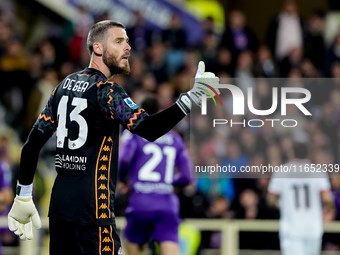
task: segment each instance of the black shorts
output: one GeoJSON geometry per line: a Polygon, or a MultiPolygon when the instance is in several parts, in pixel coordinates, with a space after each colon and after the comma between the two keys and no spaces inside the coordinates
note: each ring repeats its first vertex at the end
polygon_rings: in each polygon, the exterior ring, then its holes
{"type": "Polygon", "coordinates": [[[116,255],[122,255],[122,251],[120,239],[116,227],[113,225],[100,226],[93,224],[85,225],[67,221],[57,218],[53,218],[49,217],[50,239],[50,255],[116,255]]]}

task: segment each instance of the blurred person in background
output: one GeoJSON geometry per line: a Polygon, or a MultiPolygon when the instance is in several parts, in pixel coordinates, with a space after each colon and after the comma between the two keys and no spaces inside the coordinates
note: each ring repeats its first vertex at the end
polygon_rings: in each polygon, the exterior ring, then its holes
{"type": "MultiPolygon", "coordinates": [[[[333,152],[333,155],[336,161],[339,161],[339,140],[338,133],[339,123],[336,123],[335,113],[334,109],[335,109],[330,102],[326,102],[322,105],[322,109],[321,115],[322,113],[323,117],[319,122],[319,126],[321,130],[325,135],[326,137],[325,139],[328,144],[323,148],[326,149],[326,146],[333,152]],[[331,145],[331,147],[328,146],[331,145]]],[[[315,134],[319,134],[316,131],[315,134]]]]}
{"type": "Polygon", "coordinates": [[[44,68],[43,73],[43,77],[36,83],[29,96],[28,107],[26,108],[25,125],[27,132],[29,132],[32,126],[43,109],[50,96],[51,91],[57,86],[59,82],[56,70],[52,68],[44,68]]]}
{"type": "Polygon", "coordinates": [[[43,71],[43,62],[41,53],[37,50],[36,50],[30,54],[29,57],[29,74],[32,80],[33,85],[34,84],[42,77],[43,71]]]}
{"type": "MultiPolygon", "coordinates": [[[[0,144],[0,216],[4,216],[8,214],[10,206],[13,201],[12,180],[12,164],[11,159],[9,153],[9,141],[7,137],[1,137],[0,144]]],[[[4,255],[2,248],[3,244],[10,245],[16,242],[17,240],[16,236],[5,227],[0,227],[0,234],[1,237],[0,242],[0,255],[4,255]]]]}
{"type": "Polygon", "coordinates": [[[16,6],[14,2],[10,0],[2,0],[0,4],[0,13],[1,19],[5,20],[4,21],[9,23],[9,24],[13,23],[16,17],[16,6]]]}
{"type": "Polygon", "coordinates": [[[212,33],[207,33],[205,36],[203,46],[201,50],[202,57],[206,65],[209,70],[214,70],[215,72],[216,60],[218,56],[218,38],[215,34],[211,32],[212,33]]]}
{"type": "Polygon", "coordinates": [[[44,39],[43,39],[39,45],[37,49],[37,50],[41,55],[41,59],[43,68],[53,68],[57,70],[59,70],[59,69],[63,62],[65,62],[68,58],[68,53],[69,53],[67,48],[62,42],[59,38],[53,37],[48,37],[44,39]]]}
{"type": "Polygon", "coordinates": [[[29,67],[29,63],[28,59],[23,52],[23,46],[21,41],[17,39],[12,39],[11,41],[6,44],[6,48],[5,53],[0,59],[0,69],[4,71],[10,72],[13,71],[22,70],[26,71],[29,67]]]}
{"type": "Polygon", "coordinates": [[[206,16],[202,21],[202,27],[204,31],[205,35],[211,34],[211,33],[215,34],[218,38],[218,41],[220,41],[220,34],[218,30],[217,31],[215,22],[214,17],[210,16],[206,16]]]}
{"type": "Polygon", "coordinates": [[[271,80],[263,78],[258,78],[256,81],[255,93],[254,100],[254,107],[255,105],[257,109],[269,109],[273,106],[272,102],[273,86],[274,86],[272,81],[271,83],[271,80]]]}
{"type": "MultiPolygon", "coordinates": [[[[184,143],[181,137],[176,133],[171,131],[159,138],[153,143],[149,142],[144,139],[125,130],[122,135],[122,144],[120,149],[119,164],[119,179],[126,185],[130,186],[130,193],[129,202],[126,212],[127,225],[124,230],[124,236],[126,244],[126,253],[129,255],[135,255],[142,254],[146,244],[155,241],[160,244],[160,250],[162,255],[168,254],[173,255],[179,254],[179,249],[178,228],[180,223],[178,198],[174,191],[174,187],[182,187],[186,185],[190,182],[190,160],[184,143]]],[[[160,108],[159,102],[156,97],[146,96],[140,106],[150,114],[154,114],[158,112],[160,108]]]]}
{"type": "Polygon", "coordinates": [[[143,16],[139,11],[135,11],[134,14],[134,25],[127,29],[127,34],[130,39],[130,44],[133,49],[138,52],[138,51],[142,51],[147,49],[151,45],[152,39],[152,35],[153,31],[148,27],[145,20],[143,16]]]}
{"type": "MultiPolygon", "coordinates": [[[[274,219],[272,212],[267,205],[261,198],[255,190],[254,188],[245,188],[241,193],[238,200],[239,205],[234,208],[235,212],[235,218],[238,219],[254,220],[259,219],[274,219]]],[[[260,249],[265,246],[269,239],[266,233],[260,232],[255,232],[242,231],[240,234],[240,249],[260,249]]]]}
{"type": "Polygon", "coordinates": [[[239,198],[239,207],[236,211],[236,213],[235,217],[238,219],[254,219],[258,218],[259,210],[259,198],[258,196],[253,189],[246,188],[246,189],[241,192],[239,198]]]}
{"type": "Polygon", "coordinates": [[[266,43],[269,47],[276,60],[280,62],[289,55],[293,48],[303,48],[303,37],[304,33],[303,26],[304,28],[303,20],[300,16],[297,5],[295,0],[285,0],[282,7],[281,11],[269,25],[266,37],[266,43]]]}
{"type": "MultiPolygon", "coordinates": [[[[155,78],[152,73],[145,73],[143,76],[141,86],[141,88],[144,92],[149,93],[156,93],[157,89],[157,83],[155,78]]],[[[171,105],[170,103],[169,106],[171,105]]],[[[166,106],[165,108],[167,108],[166,106]]],[[[172,99],[172,96],[171,97],[172,99]]]]}
{"type": "Polygon", "coordinates": [[[169,27],[161,31],[162,35],[162,41],[165,46],[167,51],[166,56],[167,67],[167,71],[170,77],[176,74],[179,68],[180,68],[184,61],[185,54],[184,50],[187,46],[187,36],[183,27],[181,19],[178,15],[173,13],[171,17],[169,27]]]}
{"type": "Polygon", "coordinates": [[[314,66],[320,71],[323,71],[324,60],[325,54],[326,46],[323,34],[324,29],[325,13],[320,10],[315,10],[309,19],[304,41],[304,54],[305,58],[309,59],[314,66]]]}
{"type": "Polygon", "coordinates": [[[186,47],[187,43],[186,34],[183,27],[181,20],[179,16],[175,14],[172,14],[169,25],[169,27],[163,30],[162,33],[162,40],[165,44],[165,45],[168,50],[177,49],[183,49],[186,47]]]}
{"type": "Polygon", "coordinates": [[[70,45],[70,58],[73,63],[77,63],[80,59],[81,53],[86,41],[88,31],[89,31],[94,23],[94,20],[91,14],[87,8],[87,7],[83,6],[79,6],[78,8],[78,12],[73,21],[74,35],[71,40],[70,45]]]}
{"type": "Polygon", "coordinates": [[[161,83],[169,80],[168,65],[167,61],[166,60],[166,48],[163,42],[155,42],[151,47],[148,56],[148,64],[147,69],[151,72],[152,72],[155,77],[157,81],[157,83],[161,83]]]}
{"type": "Polygon", "coordinates": [[[23,44],[20,40],[10,37],[5,46],[5,53],[0,58],[0,65],[2,84],[0,87],[0,100],[7,111],[6,120],[17,132],[21,132],[21,129],[24,111],[27,104],[28,96],[33,86],[33,82],[29,74],[29,62],[28,58],[24,52],[23,44]]]}
{"type": "Polygon", "coordinates": [[[254,71],[256,76],[258,77],[262,77],[271,78],[278,77],[279,73],[279,71],[276,63],[268,46],[266,45],[261,45],[258,50],[257,52],[257,56],[254,67],[254,71]]]}
{"type": "MultiPolygon", "coordinates": [[[[227,145],[227,152],[225,156],[221,159],[221,165],[234,167],[239,171],[241,167],[242,166],[247,166],[250,160],[249,156],[245,154],[242,150],[241,145],[238,141],[238,138],[232,136],[228,138],[227,145]]],[[[233,181],[235,188],[235,197],[238,197],[243,190],[247,188],[249,184],[249,180],[248,180],[244,178],[235,178],[231,181],[233,181]]],[[[236,176],[235,175],[235,173],[230,173],[230,177],[236,176]]],[[[233,198],[228,200],[233,201],[233,198]]]]}
{"type": "Polygon", "coordinates": [[[323,213],[322,202],[326,214],[334,210],[334,203],[332,194],[330,188],[330,184],[327,173],[323,171],[319,173],[309,171],[312,169],[311,162],[308,158],[308,150],[306,144],[302,143],[294,143],[294,159],[282,166],[295,169],[297,172],[275,172],[271,178],[268,189],[268,200],[269,204],[274,205],[279,197],[280,217],[280,226],[279,230],[280,246],[283,255],[300,254],[316,255],[320,254],[322,242],[323,230],[323,213]]]}
{"type": "Polygon", "coordinates": [[[219,74],[223,73],[227,75],[229,77],[233,76],[234,72],[234,67],[232,63],[232,58],[231,53],[228,49],[224,48],[222,48],[218,50],[216,59],[215,60],[214,65],[215,63],[214,71],[219,74]]]}
{"type": "Polygon", "coordinates": [[[338,33],[335,37],[332,44],[326,49],[325,59],[324,64],[324,74],[326,77],[330,77],[332,74],[332,68],[333,64],[340,62],[340,33],[338,33]]]}
{"type": "Polygon", "coordinates": [[[242,90],[244,94],[247,94],[247,89],[250,88],[255,89],[256,84],[255,83],[255,74],[253,69],[254,67],[253,53],[250,51],[243,51],[239,53],[237,60],[237,64],[235,70],[235,75],[234,73],[237,82],[237,86],[242,90]]]}
{"type": "Polygon", "coordinates": [[[21,152],[20,166],[15,199],[8,216],[9,228],[23,240],[33,238],[33,227],[37,228],[41,227],[40,217],[32,199],[33,183],[40,151],[55,131],[56,133],[56,156],[55,167],[58,174],[53,186],[49,211],[50,245],[50,254],[121,254],[121,244],[115,224],[114,203],[118,163],[119,125],[123,126],[130,131],[150,141],[154,141],[169,131],[191,111],[192,101],[198,106],[202,105],[202,94],[207,95],[214,92],[207,88],[208,92],[198,91],[196,82],[203,82],[214,88],[218,85],[220,79],[210,72],[211,78],[204,78],[205,72],[204,62],[199,62],[193,89],[180,95],[175,104],[160,112],[150,116],[130,98],[118,84],[109,80],[114,75],[130,73],[129,60],[131,49],[124,25],[112,20],[105,20],[95,24],[88,33],[87,44],[91,59],[88,67],[76,73],[72,73],[53,90],[47,103],[33,127],[21,152]]]}
{"type": "Polygon", "coordinates": [[[226,48],[231,51],[234,67],[236,64],[236,62],[240,53],[244,51],[250,51],[254,53],[258,50],[258,39],[252,31],[246,24],[246,16],[242,11],[238,10],[231,10],[229,17],[229,21],[222,36],[220,47],[222,48],[226,48]]]}
{"type": "Polygon", "coordinates": [[[281,157],[283,158],[283,162],[286,162],[292,160],[294,157],[293,147],[294,141],[293,136],[287,133],[282,135],[279,138],[279,143],[281,151],[281,157]]]}
{"type": "Polygon", "coordinates": [[[0,16],[0,57],[1,57],[5,54],[8,43],[10,43],[13,35],[13,32],[8,22],[7,22],[0,16]]]}
{"type": "MultiPolygon", "coordinates": [[[[207,211],[207,218],[212,219],[229,219],[233,218],[234,214],[230,209],[230,201],[223,195],[217,195],[212,201],[210,206],[207,211]]],[[[211,233],[206,233],[207,236],[209,234],[209,246],[214,249],[220,249],[221,247],[221,232],[219,231],[212,231],[211,233]]]]}
{"type": "Polygon", "coordinates": [[[174,89],[172,84],[168,82],[163,82],[165,83],[160,84],[157,89],[157,97],[159,100],[160,105],[160,109],[165,109],[167,108],[174,103],[174,89]]]}
{"type": "Polygon", "coordinates": [[[334,202],[336,210],[335,211],[335,215],[334,220],[340,221],[340,179],[338,174],[332,174],[331,177],[330,182],[331,180],[332,194],[334,198],[334,202]]]}
{"type": "Polygon", "coordinates": [[[297,69],[300,73],[300,68],[302,64],[303,60],[303,48],[299,47],[294,47],[288,54],[288,55],[281,60],[279,64],[279,67],[280,77],[287,77],[291,76],[291,73],[296,71],[297,69]]]}
{"type": "Polygon", "coordinates": [[[240,142],[242,149],[247,156],[252,158],[254,156],[265,149],[266,148],[266,144],[264,142],[261,138],[261,136],[257,136],[255,132],[252,129],[248,128],[244,128],[241,133],[240,138],[240,142]]]}
{"type": "Polygon", "coordinates": [[[181,218],[202,218],[206,217],[206,211],[209,207],[209,201],[203,193],[198,190],[197,189],[197,185],[196,181],[192,181],[191,184],[187,185],[184,189],[179,190],[178,194],[180,202],[180,212],[181,218]]]}
{"type": "MultiPolygon", "coordinates": [[[[208,172],[199,172],[198,175],[197,185],[196,187],[199,192],[203,194],[208,201],[213,201],[216,197],[221,195],[225,197],[228,201],[233,202],[235,198],[235,188],[234,181],[237,179],[233,179],[231,174],[216,171],[212,173],[208,172]]],[[[211,155],[205,163],[205,167],[211,166],[222,165],[220,160],[217,156],[211,155]]]]}

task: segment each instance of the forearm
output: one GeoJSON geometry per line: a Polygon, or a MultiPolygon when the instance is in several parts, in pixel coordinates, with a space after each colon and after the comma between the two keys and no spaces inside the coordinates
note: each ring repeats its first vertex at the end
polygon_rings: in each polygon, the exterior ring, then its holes
{"type": "Polygon", "coordinates": [[[170,107],[158,113],[148,117],[139,124],[136,128],[133,133],[134,133],[150,141],[154,141],[168,132],[180,121],[186,116],[177,104],[175,104],[170,107]]]}
{"type": "Polygon", "coordinates": [[[22,149],[20,163],[20,167],[18,179],[19,183],[23,185],[30,185],[33,181],[34,176],[36,169],[40,151],[43,146],[47,141],[50,138],[51,134],[42,133],[42,132],[38,130],[33,128],[30,133],[22,149]]]}
{"type": "Polygon", "coordinates": [[[332,211],[336,208],[335,207],[333,196],[330,190],[325,190],[321,192],[321,197],[322,201],[324,204],[324,209],[327,211],[332,211]]]}

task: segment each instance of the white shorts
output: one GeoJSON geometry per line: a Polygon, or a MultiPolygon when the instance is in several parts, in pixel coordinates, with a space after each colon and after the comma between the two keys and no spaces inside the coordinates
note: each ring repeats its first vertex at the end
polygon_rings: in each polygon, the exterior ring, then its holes
{"type": "Polygon", "coordinates": [[[282,255],[320,255],[321,251],[322,238],[304,238],[294,237],[280,236],[280,246],[282,255]]]}

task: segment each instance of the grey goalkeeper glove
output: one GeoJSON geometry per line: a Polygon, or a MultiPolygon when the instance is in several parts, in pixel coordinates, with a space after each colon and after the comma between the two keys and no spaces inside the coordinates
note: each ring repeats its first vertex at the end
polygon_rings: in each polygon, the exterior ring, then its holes
{"type": "Polygon", "coordinates": [[[33,238],[33,226],[37,229],[41,228],[41,222],[40,217],[34,204],[31,196],[32,192],[32,185],[23,185],[17,184],[17,195],[14,200],[12,207],[8,215],[8,223],[9,229],[19,236],[21,240],[29,240],[33,238]]]}
{"type": "Polygon", "coordinates": [[[202,95],[206,95],[207,99],[212,98],[220,93],[217,87],[216,87],[219,83],[219,78],[214,75],[216,74],[209,72],[205,72],[205,65],[203,61],[200,61],[198,65],[197,73],[196,73],[194,86],[191,90],[186,93],[181,93],[176,103],[186,115],[190,112],[192,106],[191,102],[193,101],[197,106],[201,107],[202,101],[202,95]]]}

